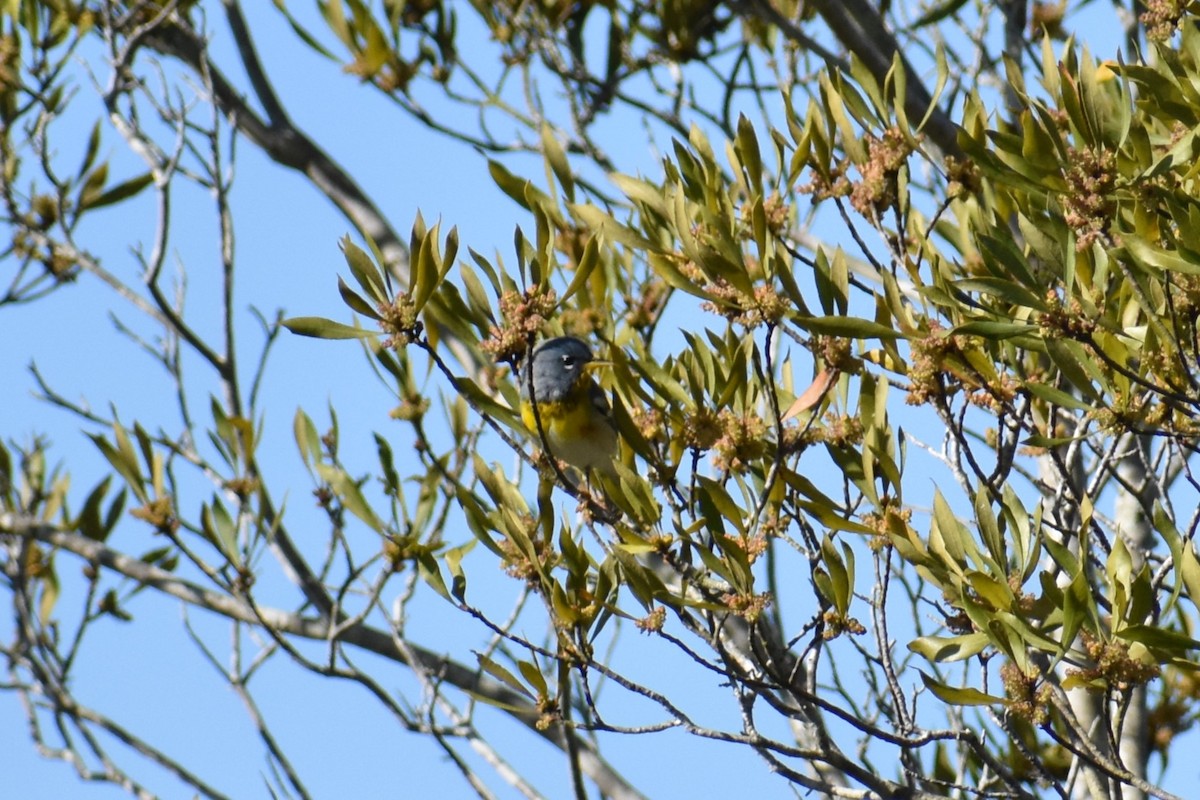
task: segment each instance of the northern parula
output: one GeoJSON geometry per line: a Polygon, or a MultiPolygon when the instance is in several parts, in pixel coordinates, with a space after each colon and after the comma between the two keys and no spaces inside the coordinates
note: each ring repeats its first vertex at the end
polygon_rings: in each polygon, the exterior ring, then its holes
{"type": "Polygon", "coordinates": [[[597,362],[587,344],[575,337],[563,336],[544,341],[533,352],[528,374],[521,374],[522,417],[526,426],[537,436],[540,429],[552,455],[585,472],[598,469],[611,473],[617,448],[617,433],[608,399],[588,372],[602,362],[597,362]],[[537,402],[536,416],[532,400],[537,402]]]}

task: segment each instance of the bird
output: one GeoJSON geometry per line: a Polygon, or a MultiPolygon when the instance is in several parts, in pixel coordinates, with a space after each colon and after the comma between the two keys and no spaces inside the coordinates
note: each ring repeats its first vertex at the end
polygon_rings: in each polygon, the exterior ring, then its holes
{"type": "Polygon", "coordinates": [[[564,336],[545,340],[533,351],[527,373],[521,375],[522,418],[525,424],[547,447],[551,455],[588,474],[597,470],[614,474],[613,460],[617,452],[617,432],[608,398],[590,375],[590,370],[605,363],[595,359],[589,346],[577,337],[564,336]]]}

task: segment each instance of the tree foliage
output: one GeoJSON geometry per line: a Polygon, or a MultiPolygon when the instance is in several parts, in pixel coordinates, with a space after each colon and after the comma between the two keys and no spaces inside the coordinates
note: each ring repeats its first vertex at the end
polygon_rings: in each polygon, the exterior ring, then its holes
{"type": "MultiPolygon", "coordinates": [[[[11,227],[3,307],[36,302],[76,281],[132,304],[157,333],[129,338],[156,356],[180,403],[160,417],[132,420],[76,402],[33,372],[46,400],[75,414],[111,469],[80,495],[40,441],[0,448],[0,541],[12,622],[7,689],[24,697],[35,743],[88,776],[144,793],[131,749],[207,797],[231,791],[86,705],[71,689],[86,630],[126,619],[133,591],[199,608],[231,622],[238,669],[225,671],[261,734],[279,791],[307,796],[303,775],[257,712],[249,677],[270,659],[359,684],[402,728],[434,737],[481,796],[502,785],[537,796],[478,719],[505,717],[561,750],[576,796],[640,797],[621,764],[603,756],[614,738],[678,730],[750,752],[795,789],[842,797],[1171,797],[1161,773],[1196,722],[1197,483],[1192,460],[1200,418],[1200,218],[1195,170],[1200,143],[1200,32],[1182,3],[1159,1],[1125,17],[1123,50],[1099,58],[1069,34],[1089,4],[790,2],[329,2],[275,5],[303,43],[394,105],[398,119],[486,153],[489,178],[512,200],[513,244],[461,242],[452,220],[431,226],[418,216],[405,237],[347,172],[293,122],[260,60],[239,3],[8,2],[0,55],[4,217],[11,227]],[[239,338],[231,154],[242,140],[304,176],[355,228],[327,275],[329,306],[258,317],[263,341],[252,350],[239,338]],[[290,509],[300,488],[272,480],[261,431],[292,413],[258,400],[273,343],[297,334],[366,358],[395,409],[371,425],[374,461],[347,461],[336,410],[299,409],[292,420],[295,445],[322,513],[317,522],[290,509]],[[517,412],[519,370],[538,339],[567,332],[598,344],[623,450],[613,475],[581,476],[548,458],[517,412]],[[216,335],[198,327],[164,274],[174,191],[199,185],[217,209],[224,319],[216,335]],[[84,219],[153,195],[158,217],[154,239],[135,247],[136,282],[90,253],[84,219]],[[84,55],[103,106],[78,167],[60,167],[61,118],[82,90],[74,70],[84,55]],[[459,650],[410,635],[410,611],[428,600],[475,631],[477,645],[459,650]],[[679,677],[643,668],[668,652],[713,689],[701,702],[677,697],[679,677]],[[145,169],[117,182],[100,156],[102,137],[118,134],[145,169]],[[207,30],[227,25],[254,102],[211,52],[207,30]],[[623,168],[633,120],[661,152],[657,172],[623,168]],[[419,688],[406,696],[359,660],[366,651],[407,667],[419,688]],[[181,354],[205,364],[216,389],[201,412],[181,354]],[[86,612],[66,616],[56,601],[64,580],[85,581],[86,612]],[[119,757],[95,735],[101,730],[123,742],[119,757]]],[[[223,646],[196,636],[202,658],[223,646]]]]}

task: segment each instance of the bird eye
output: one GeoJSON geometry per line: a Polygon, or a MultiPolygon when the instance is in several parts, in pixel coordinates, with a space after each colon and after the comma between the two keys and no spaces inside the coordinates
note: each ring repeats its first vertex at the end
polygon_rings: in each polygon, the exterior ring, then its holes
{"type": "Polygon", "coordinates": [[[573,355],[562,355],[562,362],[565,368],[570,368],[575,365],[576,359],[573,355]]]}

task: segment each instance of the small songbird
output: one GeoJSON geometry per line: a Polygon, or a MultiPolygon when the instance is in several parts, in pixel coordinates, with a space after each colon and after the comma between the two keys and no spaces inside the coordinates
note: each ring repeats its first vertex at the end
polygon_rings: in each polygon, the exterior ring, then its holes
{"type": "Polygon", "coordinates": [[[551,454],[586,473],[599,469],[611,474],[617,447],[617,433],[608,399],[588,372],[602,363],[595,360],[587,344],[575,337],[559,337],[544,341],[534,350],[528,370],[532,373],[520,375],[523,422],[538,437],[540,431],[551,454]],[[538,409],[535,416],[534,401],[538,409]]]}

